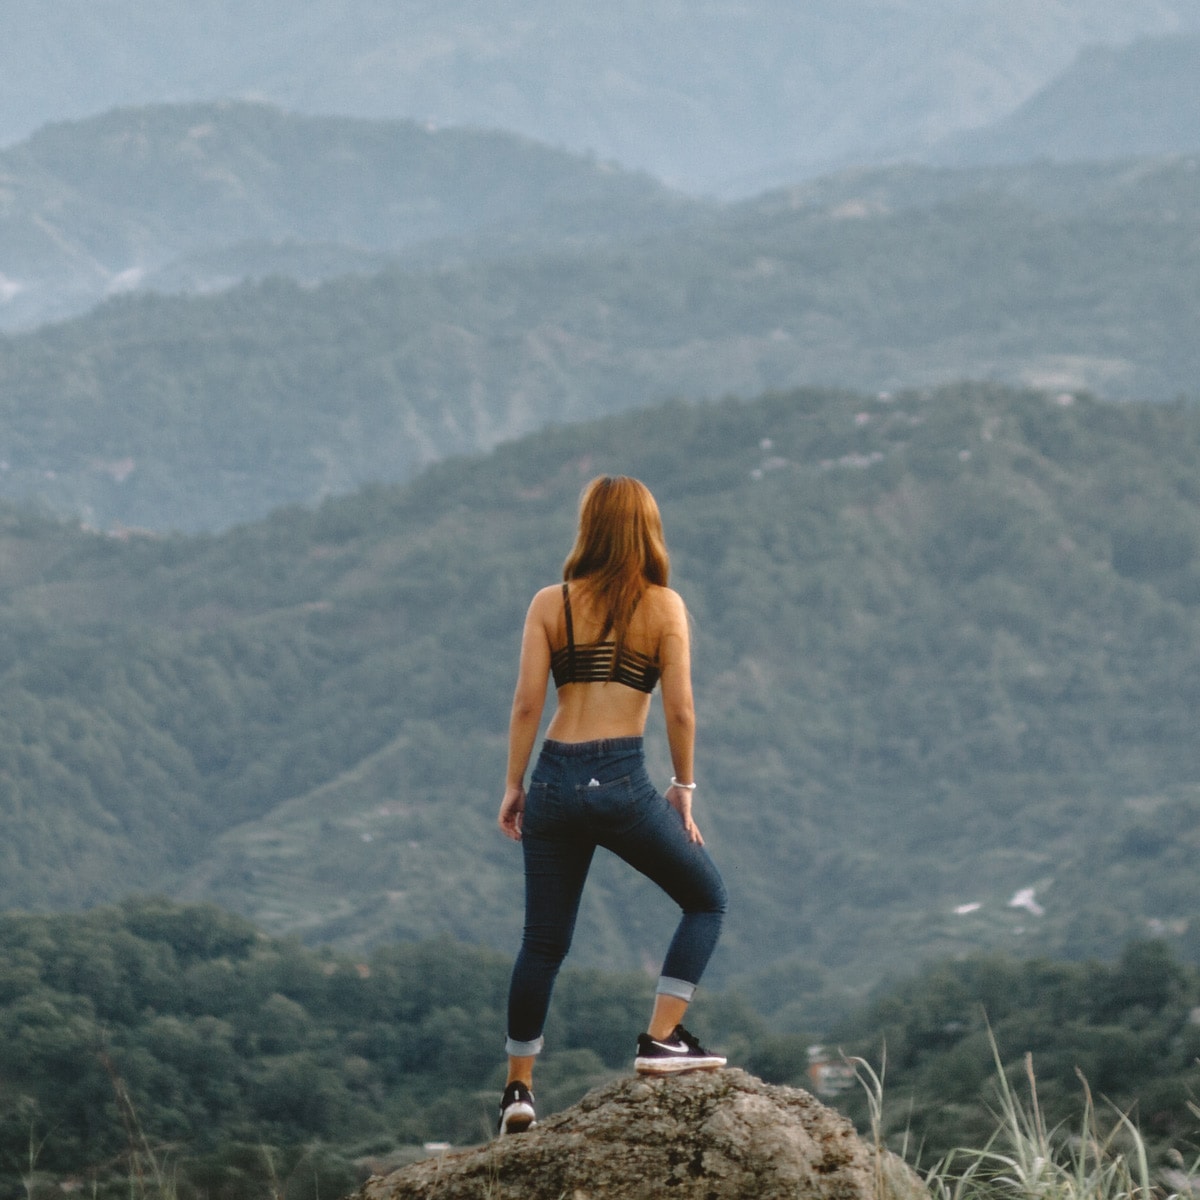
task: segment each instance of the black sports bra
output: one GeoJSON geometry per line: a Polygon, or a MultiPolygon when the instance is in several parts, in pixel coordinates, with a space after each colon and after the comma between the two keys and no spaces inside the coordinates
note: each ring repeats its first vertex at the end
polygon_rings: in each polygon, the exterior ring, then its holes
{"type": "Polygon", "coordinates": [[[567,637],[566,645],[551,653],[551,669],[557,689],[565,684],[614,681],[647,694],[653,692],[660,676],[657,654],[653,659],[625,645],[618,655],[616,644],[610,641],[600,641],[575,645],[568,584],[564,582],[562,586],[567,637]]]}

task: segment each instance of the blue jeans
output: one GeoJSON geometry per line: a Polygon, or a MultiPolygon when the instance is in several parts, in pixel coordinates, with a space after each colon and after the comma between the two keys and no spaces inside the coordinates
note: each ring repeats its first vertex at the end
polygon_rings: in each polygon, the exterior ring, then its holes
{"type": "Polygon", "coordinates": [[[721,875],[704,848],[690,841],[678,813],[656,789],[644,769],[642,737],[624,737],[581,743],[544,742],[528,788],[522,830],[526,893],[526,915],[522,945],[513,970],[509,996],[507,1052],[511,1055],[537,1055],[556,975],[571,943],[583,888],[597,845],[610,850],[661,887],[681,907],[682,915],[665,959],[656,991],[690,1000],[716,944],[727,902],[721,875]]]}

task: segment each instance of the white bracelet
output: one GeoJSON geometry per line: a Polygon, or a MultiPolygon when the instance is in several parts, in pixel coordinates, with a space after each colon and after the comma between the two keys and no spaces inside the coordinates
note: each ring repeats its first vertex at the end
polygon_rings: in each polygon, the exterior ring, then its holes
{"type": "Polygon", "coordinates": [[[672,774],[671,781],[671,785],[680,788],[690,791],[694,790],[697,786],[696,782],[685,783],[681,782],[672,774]]]}

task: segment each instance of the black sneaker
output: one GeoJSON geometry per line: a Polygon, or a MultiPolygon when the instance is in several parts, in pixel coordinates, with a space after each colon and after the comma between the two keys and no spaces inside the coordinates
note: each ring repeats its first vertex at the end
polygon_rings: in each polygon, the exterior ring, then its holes
{"type": "Polygon", "coordinates": [[[498,1128],[498,1135],[516,1134],[525,1132],[536,1124],[533,1094],[525,1084],[515,1080],[507,1086],[501,1098],[498,1128]]]}
{"type": "Polygon", "coordinates": [[[677,1025],[671,1035],[666,1040],[657,1040],[644,1033],[639,1035],[635,1070],[642,1074],[669,1074],[700,1070],[713,1070],[726,1065],[727,1058],[712,1053],[701,1046],[696,1038],[681,1025],[677,1025]]]}

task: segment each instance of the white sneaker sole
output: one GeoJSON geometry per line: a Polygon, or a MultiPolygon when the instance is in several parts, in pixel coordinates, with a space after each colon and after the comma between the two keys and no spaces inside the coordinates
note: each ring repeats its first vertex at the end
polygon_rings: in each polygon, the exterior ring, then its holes
{"type": "Polygon", "coordinates": [[[728,1062],[725,1058],[717,1056],[702,1058],[692,1057],[670,1058],[635,1058],[635,1071],[640,1074],[655,1075],[664,1075],[684,1073],[693,1071],[721,1069],[728,1062]]]}
{"type": "Polygon", "coordinates": [[[500,1127],[500,1136],[523,1133],[536,1126],[535,1112],[529,1105],[520,1103],[510,1106],[504,1113],[500,1127]]]}

